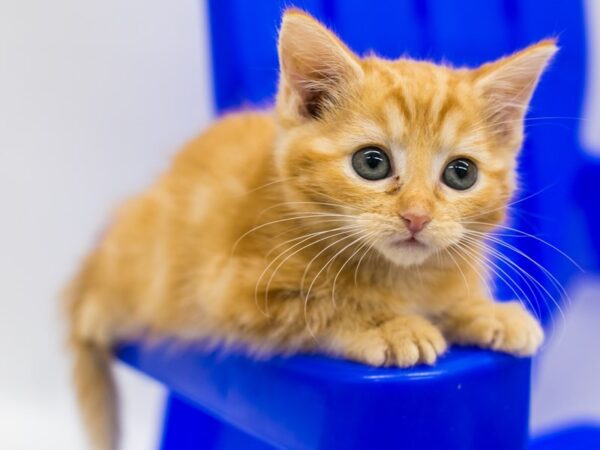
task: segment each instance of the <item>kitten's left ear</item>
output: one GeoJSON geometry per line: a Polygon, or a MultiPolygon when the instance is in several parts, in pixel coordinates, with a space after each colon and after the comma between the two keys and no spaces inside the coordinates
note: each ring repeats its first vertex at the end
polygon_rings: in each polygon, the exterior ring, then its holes
{"type": "Polygon", "coordinates": [[[543,72],[558,49],[555,39],[547,39],[509,56],[494,62],[486,64],[475,70],[475,80],[476,86],[485,102],[486,117],[496,128],[498,136],[506,138],[521,137],[523,127],[523,119],[534,91],[543,72]]]}

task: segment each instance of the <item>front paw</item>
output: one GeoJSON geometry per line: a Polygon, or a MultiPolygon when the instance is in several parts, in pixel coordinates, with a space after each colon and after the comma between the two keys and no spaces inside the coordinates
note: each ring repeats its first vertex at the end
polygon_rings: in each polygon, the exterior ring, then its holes
{"type": "Polygon", "coordinates": [[[440,330],[424,318],[417,316],[403,316],[386,321],[371,329],[353,333],[345,339],[343,355],[354,360],[376,366],[410,367],[419,364],[433,365],[438,357],[446,351],[447,344],[440,330]]]}
{"type": "Polygon", "coordinates": [[[543,342],[544,336],[543,329],[535,318],[518,302],[494,303],[490,303],[470,305],[453,314],[453,319],[447,334],[453,342],[465,345],[475,345],[521,356],[530,356],[536,353],[543,342]]]}

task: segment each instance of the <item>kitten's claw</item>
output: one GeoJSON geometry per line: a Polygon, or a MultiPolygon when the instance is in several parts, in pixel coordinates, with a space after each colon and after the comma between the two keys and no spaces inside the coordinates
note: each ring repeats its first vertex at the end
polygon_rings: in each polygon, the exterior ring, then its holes
{"type": "Polygon", "coordinates": [[[518,302],[510,302],[506,303],[492,303],[483,305],[479,304],[465,309],[456,317],[448,334],[454,342],[461,344],[476,345],[521,356],[530,356],[536,353],[543,342],[544,336],[543,329],[535,318],[518,302]]]}

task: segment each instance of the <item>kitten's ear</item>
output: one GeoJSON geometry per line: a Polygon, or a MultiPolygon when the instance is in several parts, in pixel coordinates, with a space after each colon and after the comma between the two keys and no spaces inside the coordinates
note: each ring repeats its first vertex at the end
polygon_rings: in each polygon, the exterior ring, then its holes
{"type": "Polygon", "coordinates": [[[486,103],[486,116],[496,128],[498,136],[507,138],[520,137],[523,129],[523,120],[535,88],[543,72],[558,49],[555,39],[546,39],[514,54],[494,62],[483,65],[475,71],[476,84],[482,97],[486,103]]]}
{"type": "Polygon", "coordinates": [[[317,118],[328,108],[338,105],[351,82],[361,79],[363,73],[358,58],[328,29],[310,16],[296,9],[290,9],[284,14],[279,35],[278,51],[281,71],[278,103],[284,102],[286,107],[294,108],[296,114],[310,118],[317,118]]]}

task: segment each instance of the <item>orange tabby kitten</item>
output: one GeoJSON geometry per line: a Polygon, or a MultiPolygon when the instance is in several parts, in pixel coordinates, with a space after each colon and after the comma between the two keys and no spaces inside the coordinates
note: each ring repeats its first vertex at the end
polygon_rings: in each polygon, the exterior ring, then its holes
{"type": "Polygon", "coordinates": [[[358,58],[336,36],[306,14],[292,9],[284,15],[279,38],[281,74],[275,112],[227,115],[181,151],[170,168],[150,189],[125,204],[108,233],[89,257],[69,291],[72,347],[75,355],[75,379],[84,414],[95,448],[107,449],[116,447],[116,414],[109,367],[111,348],[116,341],[144,336],[170,336],[178,339],[244,343],[253,353],[321,352],[377,366],[406,367],[421,363],[433,364],[450,343],[476,345],[520,355],[532,355],[543,341],[543,330],[519,302],[495,303],[488,292],[477,242],[504,218],[506,206],[515,188],[515,159],[523,139],[523,117],[538,78],[558,48],[548,39],[513,55],[475,69],[460,69],[407,59],[390,61],[373,56],[358,58]]]}

